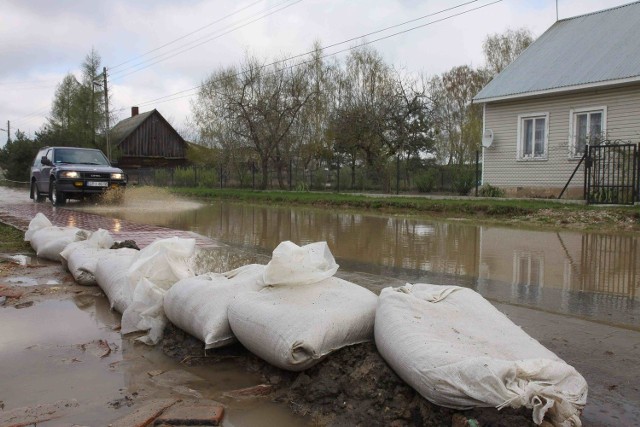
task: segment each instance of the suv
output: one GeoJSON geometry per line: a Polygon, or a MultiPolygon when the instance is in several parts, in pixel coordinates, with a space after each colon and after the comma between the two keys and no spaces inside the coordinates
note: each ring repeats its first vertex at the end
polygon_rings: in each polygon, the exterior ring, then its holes
{"type": "Polygon", "coordinates": [[[121,169],[113,167],[102,151],[95,149],[68,147],[45,147],[38,152],[31,167],[30,190],[30,198],[37,202],[43,202],[48,194],[53,206],[64,205],[68,199],[82,199],[87,196],[103,194],[102,193],[109,188],[126,186],[126,176],[121,169]]]}

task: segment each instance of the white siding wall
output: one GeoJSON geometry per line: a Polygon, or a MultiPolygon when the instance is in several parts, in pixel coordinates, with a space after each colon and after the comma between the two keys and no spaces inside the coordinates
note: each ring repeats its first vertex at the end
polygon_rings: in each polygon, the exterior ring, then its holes
{"type": "MultiPolygon", "coordinates": [[[[490,103],[485,105],[485,128],[494,130],[494,140],[492,146],[484,151],[484,164],[483,179],[485,183],[513,190],[517,188],[544,189],[551,193],[557,194],[566,183],[579,160],[569,160],[570,109],[606,106],[607,110],[606,125],[608,139],[617,139],[638,143],[640,139],[640,86],[629,86],[620,88],[601,90],[526,100],[490,103]],[[518,114],[549,112],[548,160],[540,161],[516,161],[518,114]]],[[[574,193],[582,188],[584,180],[583,165],[570,184],[574,193]]]]}

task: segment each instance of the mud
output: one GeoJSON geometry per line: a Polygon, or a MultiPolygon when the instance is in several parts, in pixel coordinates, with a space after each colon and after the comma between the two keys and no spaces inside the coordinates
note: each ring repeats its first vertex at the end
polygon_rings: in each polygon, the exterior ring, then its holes
{"type": "Polygon", "coordinates": [[[234,398],[267,398],[287,405],[293,413],[306,417],[316,426],[451,426],[454,418],[474,420],[481,426],[533,426],[530,411],[507,409],[501,411],[491,408],[476,408],[465,412],[439,407],[428,402],[402,381],[388,366],[378,353],[373,343],[360,344],[344,348],[331,354],[317,365],[301,373],[289,372],[273,367],[255,356],[238,344],[220,349],[208,350],[204,355],[202,343],[170,324],[165,331],[165,337],[160,345],[165,354],[190,366],[207,366],[214,367],[222,361],[231,360],[240,365],[248,372],[260,374],[261,386],[248,391],[234,398]]]}

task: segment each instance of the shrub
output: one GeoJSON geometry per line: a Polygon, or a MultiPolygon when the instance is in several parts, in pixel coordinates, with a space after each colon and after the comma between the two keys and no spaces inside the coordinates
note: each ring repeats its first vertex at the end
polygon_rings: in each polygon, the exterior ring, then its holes
{"type": "Polygon", "coordinates": [[[436,174],[436,170],[428,170],[418,175],[415,179],[415,184],[417,188],[420,193],[428,193],[432,192],[435,187],[437,181],[436,174]]]}
{"type": "Polygon", "coordinates": [[[479,195],[483,197],[504,197],[506,193],[504,192],[506,191],[498,187],[493,186],[489,184],[484,184],[479,190],[479,195]]]}
{"type": "Polygon", "coordinates": [[[475,186],[475,171],[467,169],[459,168],[454,173],[452,184],[452,189],[457,193],[461,195],[467,195],[475,186]]]}

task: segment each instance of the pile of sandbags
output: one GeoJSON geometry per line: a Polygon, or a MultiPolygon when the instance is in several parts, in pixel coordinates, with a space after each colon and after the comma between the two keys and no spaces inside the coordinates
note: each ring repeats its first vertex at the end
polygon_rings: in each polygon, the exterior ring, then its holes
{"type": "Polygon", "coordinates": [[[301,371],[316,364],[329,353],[346,346],[372,340],[377,296],[370,291],[352,283],[333,277],[338,267],[325,241],[300,247],[289,241],[281,243],[274,251],[272,259],[265,269],[264,276],[265,287],[256,292],[249,292],[238,294],[228,308],[228,316],[231,329],[236,337],[246,348],[269,363],[286,370],[301,371]]]}
{"type": "Polygon", "coordinates": [[[63,227],[55,226],[48,220],[44,214],[39,213],[31,220],[25,235],[25,241],[29,242],[36,253],[38,257],[44,258],[59,262],[62,261],[60,254],[66,247],[69,243],[85,240],[90,236],[90,232],[74,227],[63,227]]]}
{"type": "Polygon", "coordinates": [[[104,291],[110,302],[111,306],[123,314],[122,323],[122,333],[142,331],[147,333],[137,339],[152,345],[159,341],[167,321],[163,308],[164,296],[168,289],[177,282],[194,275],[191,267],[195,250],[195,239],[168,238],[155,241],[140,251],[128,248],[110,249],[114,243],[113,237],[105,230],[99,229],[93,233],[73,227],[55,227],[42,213],[38,213],[32,220],[25,235],[25,241],[29,241],[39,257],[62,262],[80,285],[99,285],[104,291]]]}
{"type": "Polygon", "coordinates": [[[473,407],[525,407],[533,409],[533,421],[539,425],[545,416],[556,426],[581,426],[579,415],[586,402],[588,388],[585,379],[578,372],[519,328],[481,296],[472,290],[460,287],[422,284],[408,285],[398,288],[384,288],[380,295],[375,324],[375,343],[381,355],[398,375],[424,397],[437,405],[458,409],[467,409],[473,407]]]}
{"type": "Polygon", "coordinates": [[[318,242],[300,247],[289,241],[278,244],[268,265],[251,264],[226,273],[212,272],[194,277],[192,266],[196,240],[175,238],[158,240],[139,251],[132,249],[110,249],[114,240],[104,229],[92,233],[72,227],[56,227],[41,213],[31,221],[25,236],[39,256],[64,261],[78,283],[99,285],[107,295],[112,307],[122,313],[122,332],[146,331],[139,339],[148,344],[158,343],[168,320],[203,341],[206,349],[220,347],[238,340],[249,350],[266,361],[282,369],[298,371],[310,368],[336,349],[374,339],[381,355],[398,375],[424,397],[436,404],[457,409],[476,407],[526,407],[532,409],[534,422],[540,424],[545,418],[558,427],[581,426],[579,416],[586,402],[588,388],[585,380],[576,370],[524,332],[477,293],[467,288],[422,284],[383,289],[380,297],[357,285],[334,277],[338,267],[326,243],[318,242]]]}

